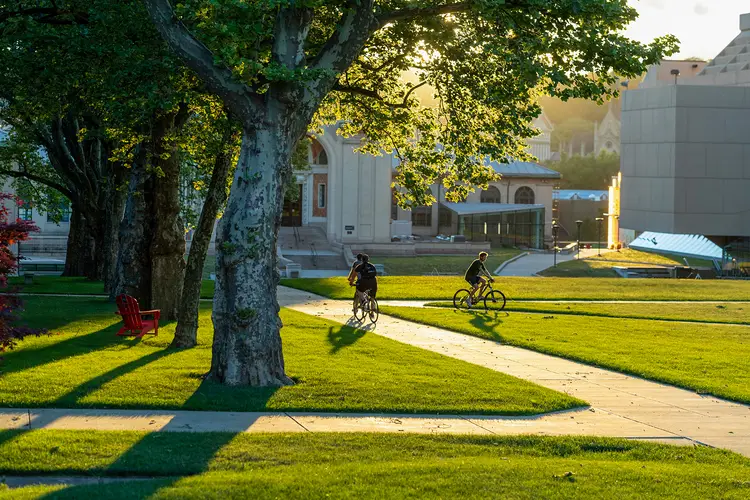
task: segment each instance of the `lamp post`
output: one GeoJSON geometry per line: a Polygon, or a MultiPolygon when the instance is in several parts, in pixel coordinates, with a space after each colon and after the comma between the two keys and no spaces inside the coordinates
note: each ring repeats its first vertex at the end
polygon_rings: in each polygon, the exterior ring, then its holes
{"type": "Polygon", "coordinates": [[[601,256],[601,235],[602,223],[604,219],[603,217],[597,217],[595,220],[597,221],[598,227],[598,256],[601,256]]]}
{"type": "Polygon", "coordinates": [[[671,75],[674,76],[674,84],[677,85],[677,80],[680,75],[680,70],[678,69],[672,69],[670,72],[671,75]]]}
{"type": "Polygon", "coordinates": [[[556,267],[557,246],[558,246],[557,242],[559,227],[556,221],[553,221],[552,225],[553,239],[553,266],[556,267]]]}
{"type": "Polygon", "coordinates": [[[582,220],[576,220],[575,222],[577,226],[577,259],[580,260],[580,242],[581,230],[581,226],[583,222],[582,220]]]}

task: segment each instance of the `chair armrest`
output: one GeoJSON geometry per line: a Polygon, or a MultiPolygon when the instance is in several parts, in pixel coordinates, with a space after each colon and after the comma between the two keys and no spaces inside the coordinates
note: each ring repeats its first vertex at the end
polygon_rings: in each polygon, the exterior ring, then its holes
{"type": "Polygon", "coordinates": [[[159,319],[160,315],[160,310],[148,310],[146,311],[140,311],[140,315],[150,315],[154,316],[155,319],[159,319]]]}

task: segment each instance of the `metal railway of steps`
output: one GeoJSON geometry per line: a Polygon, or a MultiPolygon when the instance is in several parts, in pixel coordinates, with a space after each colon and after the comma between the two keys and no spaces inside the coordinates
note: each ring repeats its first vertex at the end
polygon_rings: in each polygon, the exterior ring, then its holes
{"type": "Polygon", "coordinates": [[[325,232],[322,228],[314,226],[304,226],[300,227],[282,227],[279,232],[278,245],[284,258],[300,265],[302,269],[315,270],[347,270],[348,266],[341,251],[336,249],[328,242],[325,232]]]}

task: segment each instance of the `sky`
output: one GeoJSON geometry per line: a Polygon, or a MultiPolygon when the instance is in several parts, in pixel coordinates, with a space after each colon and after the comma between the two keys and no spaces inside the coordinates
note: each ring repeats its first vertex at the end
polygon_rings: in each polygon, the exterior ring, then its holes
{"type": "Polygon", "coordinates": [[[675,59],[694,57],[713,59],[739,32],[739,14],[750,13],[750,0],[629,0],[629,4],[639,12],[640,18],[630,25],[626,32],[630,38],[643,42],[648,42],[659,36],[666,34],[674,34],[680,41],[680,52],[670,58],[675,59]]]}

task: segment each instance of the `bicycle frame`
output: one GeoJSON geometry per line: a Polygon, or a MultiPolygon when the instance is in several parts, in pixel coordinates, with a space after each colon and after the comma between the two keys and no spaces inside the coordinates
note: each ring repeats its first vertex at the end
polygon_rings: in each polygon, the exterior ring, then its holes
{"type": "Polygon", "coordinates": [[[493,291],[492,285],[493,279],[487,276],[487,279],[483,285],[479,287],[472,297],[473,301],[481,300],[489,291],[493,291]]]}

